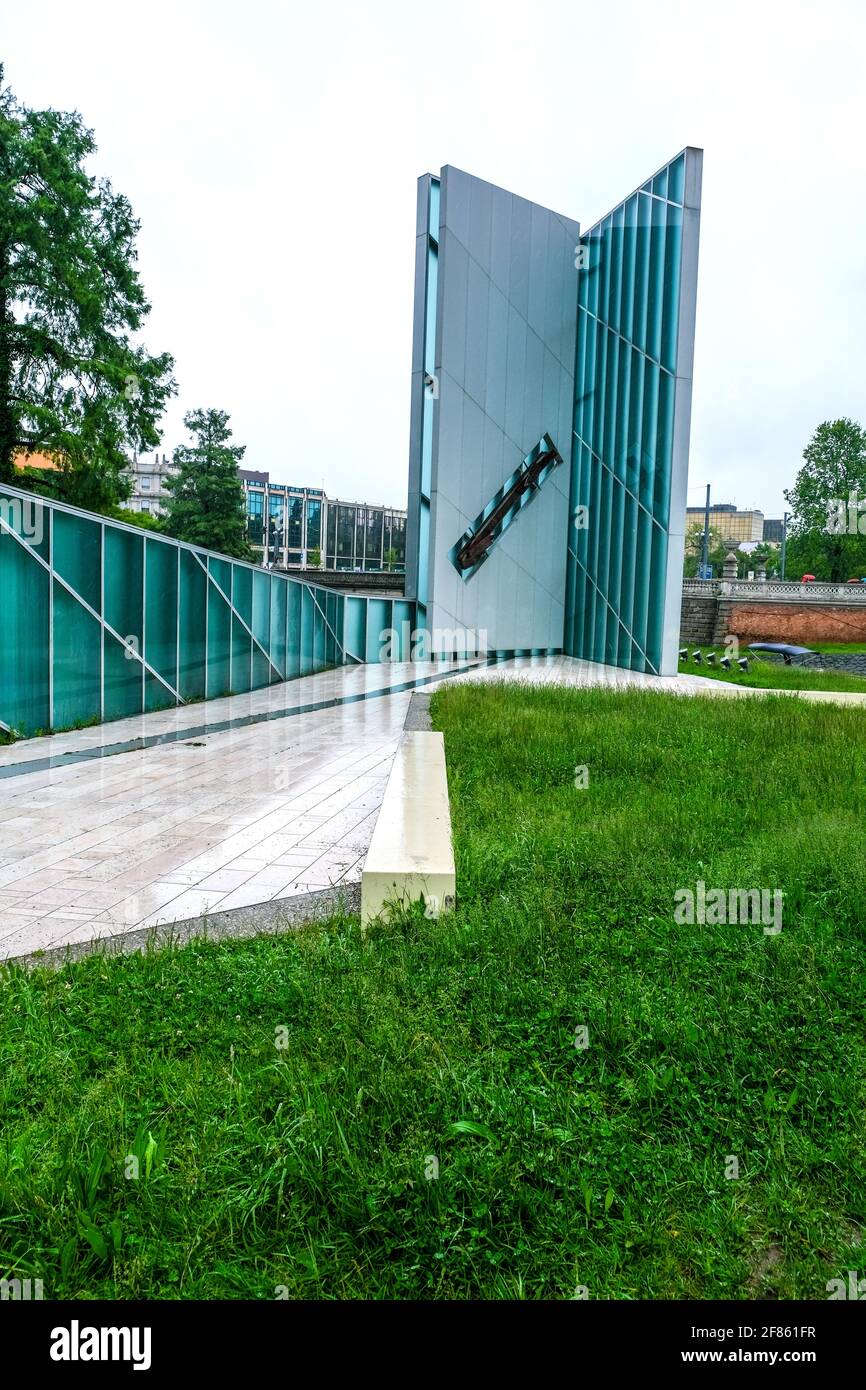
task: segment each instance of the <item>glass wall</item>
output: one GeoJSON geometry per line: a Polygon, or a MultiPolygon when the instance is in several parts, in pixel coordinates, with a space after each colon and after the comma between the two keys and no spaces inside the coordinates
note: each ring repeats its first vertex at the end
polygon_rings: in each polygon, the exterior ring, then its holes
{"type": "Polygon", "coordinates": [[[393,622],[414,623],[414,605],[342,594],[49,501],[4,485],[0,489],[0,725],[25,736],[97,720],[121,718],[194,700],[252,690],[339,664],[399,658],[400,645],[384,648],[378,635],[393,622]],[[354,644],[346,640],[348,612],[354,644]]]}
{"type": "MultiPolygon", "coordinates": [[[[674,431],[686,171],[686,150],[580,238],[585,264],[580,268],[565,636],[565,649],[571,655],[654,673],[661,670],[674,450],[674,431]]],[[[682,306],[693,318],[694,304],[682,306]]]]}

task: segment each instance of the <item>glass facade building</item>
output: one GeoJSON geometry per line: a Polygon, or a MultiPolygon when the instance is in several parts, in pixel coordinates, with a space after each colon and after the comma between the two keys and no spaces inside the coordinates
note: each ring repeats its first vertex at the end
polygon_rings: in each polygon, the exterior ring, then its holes
{"type": "Polygon", "coordinates": [[[0,726],[23,735],[130,716],[191,701],[245,692],[337,665],[407,658],[415,607],[400,600],[346,594],[285,576],[3,486],[0,496],[0,726]]]}
{"type": "Polygon", "coordinates": [[[402,572],[405,566],[406,512],[398,509],[330,499],[320,490],[273,483],[263,474],[247,476],[241,474],[247,500],[248,536],[251,545],[262,551],[262,563],[282,568],[303,568],[311,563],[311,553],[318,551],[321,568],[344,570],[402,572]]]}
{"type": "Polygon", "coordinates": [[[689,146],[583,234],[577,222],[450,167],[419,180],[416,241],[407,587],[431,629],[433,650],[447,653],[451,632],[483,634],[477,649],[505,653],[557,652],[648,672],[671,674],[677,669],[697,275],[702,152],[689,146]],[[455,573],[454,555],[492,515],[496,534],[479,564],[455,573]],[[518,480],[540,438],[568,467],[556,468],[529,490],[518,480]],[[519,509],[509,504],[509,492],[522,487],[519,509]]]}

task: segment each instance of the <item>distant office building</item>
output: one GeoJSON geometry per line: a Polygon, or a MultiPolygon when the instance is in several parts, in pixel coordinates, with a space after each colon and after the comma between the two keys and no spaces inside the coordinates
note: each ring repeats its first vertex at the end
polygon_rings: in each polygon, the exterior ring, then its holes
{"type": "MultiPolygon", "coordinates": [[[[716,504],[710,508],[710,527],[721,531],[723,543],[759,542],[764,538],[764,516],[760,510],[738,510],[735,504],[716,504]]],[[[703,526],[706,511],[701,505],[686,508],[686,530],[697,524],[703,526]]]]}
{"type": "Polygon", "coordinates": [[[247,503],[247,531],[249,543],[260,555],[263,564],[289,569],[309,566],[317,557],[322,568],[344,570],[403,570],[405,566],[406,532],[406,510],[328,498],[322,489],[272,483],[268,473],[240,470],[247,503]]]}
{"type": "Polygon", "coordinates": [[[763,536],[763,540],[769,543],[776,544],[781,544],[783,537],[783,522],[782,518],[776,519],[765,518],[764,523],[763,536]]]}
{"type": "Polygon", "coordinates": [[[147,456],[134,454],[128,470],[133,486],[132,496],[124,505],[130,510],[158,516],[164,512],[167,496],[165,485],[165,480],[174,470],[172,459],[168,455],[155,453],[147,456]]]}

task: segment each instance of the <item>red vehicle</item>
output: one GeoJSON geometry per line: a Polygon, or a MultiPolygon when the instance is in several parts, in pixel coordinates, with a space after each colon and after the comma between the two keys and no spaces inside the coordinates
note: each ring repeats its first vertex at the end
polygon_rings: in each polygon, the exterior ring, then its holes
{"type": "Polygon", "coordinates": [[[816,577],[812,574],[804,574],[801,579],[801,583],[815,582],[816,577]]]}

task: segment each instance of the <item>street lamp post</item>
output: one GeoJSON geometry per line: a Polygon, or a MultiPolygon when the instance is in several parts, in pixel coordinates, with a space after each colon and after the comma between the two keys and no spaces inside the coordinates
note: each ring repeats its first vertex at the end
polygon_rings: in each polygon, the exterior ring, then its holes
{"type": "Polygon", "coordinates": [[[780,564],[780,579],[784,582],[786,573],[786,556],[787,526],[788,520],[791,514],[785,511],[782,521],[782,534],[780,564]]]}

